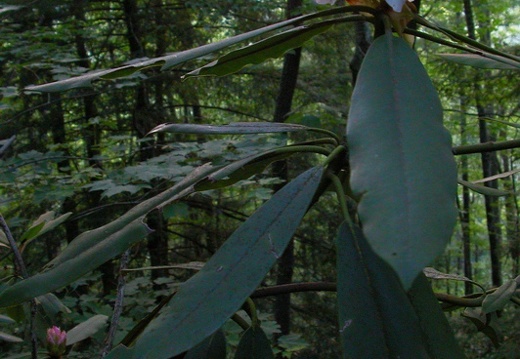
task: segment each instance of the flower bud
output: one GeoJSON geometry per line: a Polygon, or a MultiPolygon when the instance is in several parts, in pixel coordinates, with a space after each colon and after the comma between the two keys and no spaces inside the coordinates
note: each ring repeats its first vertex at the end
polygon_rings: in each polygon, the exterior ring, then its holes
{"type": "Polygon", "coordinates": [[[47,330],[47,341],[46,345],[48,352],[49,356],[53,358],[59,358],[65,353],[66,349],[66,335],[67,337],[66,331],[62,331],[59,327],[55,326],[47,330]]]}

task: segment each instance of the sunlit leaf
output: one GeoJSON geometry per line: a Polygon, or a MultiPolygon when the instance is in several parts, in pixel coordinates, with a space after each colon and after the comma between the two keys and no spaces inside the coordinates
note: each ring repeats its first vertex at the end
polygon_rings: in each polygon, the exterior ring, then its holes
{"type": "Polygon", "coordinates": [[[328,30],[333,24],[325,21],[307,26],[300,26],[275,35],[261,41],[225,55],[212,62],[185,75],[185,77],[214,75],[212,76],[222,76],[239,71],[245,66],[251,64],[259,64],[271,58],[276,58],[281,56],[287,51],[301,46],[307,41],[311,39],[315,36],[328,30]]]}
{"type": "Polygon", "coordinates": [[[228,134],[256,134],[269,133],[292,132],[309,130],[309,128],[303,125],[283,123],[261,122],[236,122],[225,125],[193,124],[182,124],[170,123],[158,125],[147,134],[152,134],[160,132],[167,132],[193,134],[217,134],[221,135],[228,134]]]}
{"type": "Polygon", "coordinates": [[[351,187],[356,196],[361,196],[358,211],[366,237],[375,252],[385,260],[395,269],[405,288],[409,288],[418,274],[443,251],[451,236],[456,219],[455,197],[457,188],[456,165],[452,153],[450,136],[442,123],[442,109],[437,93],[417,56],[404,40],[388,34],[376,39],[371,46],[362,65],[352,98],[347,128],[347,140],[349,147],[351,169],[351,187]]]}
{"type": "Polygon", "coordinates": [[[479,54],[439,54],[439,56],[449,61],[461,64],[479,68],[490,69],[513,69],[520,70],[520,62],[516,62],[510,59],[487,53],[483,52],[479,54]]]}
{"type": "Polygon", "coordinates": [[[499,310],[503,309],[506,304],[508,304],[512,296],[514,295],[517,288],[517,282],[514,280],[509,280],[498,288],[492,293],[488,294],[484,299],[482,305],[482,310],[485,314],[493,312],[499,310]]]}
{"type": "Polygon", "coordinates": [[[107,325],[108,316],[99,314],[94,316],[79,324],[73,328],[67,331],[67,346],[72,345],[78,342],[86,339],[94,335],[100,330],[107,325]]]}
{"type": "Polygon", "coordinates": [[[485,292],[485,288],[483,287],[478,283],[464,276],[453,274],[444,273],[439,271],[434,268],[430,267],[426,267],[423,271],[423,272],[427,278],[439,280],[443,279],[446,280],[454,280],[468,282],[473,284],[479,287],[485,292]]]}
{"type": "Polygon", "coordinates": [[[2,341],[14,343],[18,343],[23,342],[23,339],[13,335],[2,332],[0,332],[0,341],[2,341]]]}
{"type": "Polygon", "coordinates": [[[458,183],[478,193],[489,196],[494,196],[498,197],[511,195],[511,192],[494,188],[489,187],[460,179],[458,179],[458,183]]]}

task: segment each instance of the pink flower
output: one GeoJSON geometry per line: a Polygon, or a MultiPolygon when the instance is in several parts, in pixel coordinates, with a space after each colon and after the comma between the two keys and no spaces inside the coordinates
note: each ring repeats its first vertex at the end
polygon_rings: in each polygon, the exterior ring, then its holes
{"type": "Polygon", "coordinates": [[[52,357],[60,357],[65,353],[66,349],[66,339],[67,335],[66,331],[62,331],[59,327],[55,326],[47,330],[47,340],[46,347],[47,345],[48,354],[52,357]]]}

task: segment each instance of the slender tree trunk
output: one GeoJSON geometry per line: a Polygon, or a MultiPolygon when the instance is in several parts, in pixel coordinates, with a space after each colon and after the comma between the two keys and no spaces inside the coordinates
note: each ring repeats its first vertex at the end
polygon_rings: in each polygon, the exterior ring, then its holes
{"type": "MultiPolygon", "coordinates": [[[[464,275],[471,280],[473,277],[471,254],[470,203],[470,195],[469,188],[462,186],[462,203],[459,207],[459,213],[463,245],[463,269],[464,275]]],[[[460,106],[461,110],[460,125],[460,129],[461,145],[467,144],[467,126],[466,115],[465,115],[467,107],[464,93],[461,93],[461,97],[460,106]]],[[[469,170],[468,157],[465,155],[461,157],[460,169],[462,180],[469,181],[469,170]]],[[[465,290],[466,295],[473,293],[473,285],[468,282],[464,282],[465,290]]]]}
{"type": "MultiPolygon", "coordinates": [[[[485,203],[487,224],[491,262],[491,277],[493,286],[500,286],[502,282],[501,263],[501,239],[500,212],[499,201],[497,197],[489,196],[485,196],[485,203]]],[[[482,102],[481,87],[479,84],[480,77],[476,74],[474,86],[476,107],[479,118],[479,135],[481,143],[493,141],[496,140],[489,128],[485,119],[490,117],[493,113],[491,104],[485,106],[482,102]]],[[[498,173],[499,162],[495,152],[483,152],[481,158],[484,177],[489,177],[498,173]]],[[[471,0],[463,0],[468,36],[473,39],[476,39],[476,34],[475,25],[471,0]]],[[[487,182],[487,187],[498,188],[498,182],[495,180],[487,182]]],[[[481,40],[485,43],[489,43],[489,35],[487,30],[481,40]]]]}
{"type": "MultiPolygon", "coordinates": [[[[284,61],[281,80],[275,108],[273,122],[285,122],[287,114],[291,111],[293,97],[296,86],[299,68],[301,53],[301,47],[288,53],[284,57],[284,61]]],[[[286,249],[278,261],[276,276],[276,282],[278,285],[291,283],[294,271],[294,243],[292,239],[286,249]]],[[[290,332],[291,322],[291,311],[290,313],[291,299],[290,294],[276,296],[274,307],[274,311],[275,319],[280,326],[281,335],[285,335],[290,332]]],[[[287,161],[283,160],[275,163],[272,170],[273,175],[283,180],[283,182],[274,187],[275,191],[279,190],[288,181],[288,174],[287,161]]],[[[287,13],[287,17],[292,17],[297,15],[302,4],[302,0],[288,0],[286,9],[287,13]]]]}
{"type": "MultiPolygon", "coordinates": [[[[503,189],[513,193],[505,198],[505,213],[506,227],[505,225],[509,252],[512,262],[512,269],[511,271],[512,277],[516,277],[519,273],[520,241],[520,228],[518,206],[515,191],[514,175],[511,175],[510,177],[502,181],[504,188],[503,189]]],[[[511,154],[509,150],[501,155],[502,164],[504,172],[510,171],[512,166],[511,167],[510,158],[511,154]]]]}

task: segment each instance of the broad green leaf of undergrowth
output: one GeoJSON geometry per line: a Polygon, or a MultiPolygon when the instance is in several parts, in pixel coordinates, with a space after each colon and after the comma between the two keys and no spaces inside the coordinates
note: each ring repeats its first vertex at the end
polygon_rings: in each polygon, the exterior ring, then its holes
{"type": "Polygon", "coordinates": [[[320,165],[303,173],[280,190],[235,231],[199,272],[179,287],[175,296],[161,309],[160,313],[148,326],[130,349],[119,346],[107,357],[111,359],[152,358],[158,359],[173,357],[191,348],[222,326],[229,317],[240,308],[246,299],[261,282],[266,274],[281,255],[306,212],[320,183],[324,169],[320,165]]]}
{"type": "Polygon", "coordinates": [[[351,168],[351,187],[354,193],[361,198],[358,208],[364,234],[375,252],[394,268],[405,288],[409,289],[417,275],[443,251],[451,236],[456,219],[455,198],[457,186],[456,167],[451,148],[451,137],[442,124],[442,108],[436,92],[427,74],[417,56],[405,41],[387,34],[376,39],[371,46],[363,62],[354,91],[347,127],[347,140],[349,148],[351,168]]]}
{"type": "Polygon", "coordinates": [[[193,185],[219,168],[206,164],[196,169],[181,181],[172,187],[134,207],[117,219],[101,227],[82,233],[77,237],[55,258],[46,265],[42,271],[29,278],[20,281],[0,292],[0,307],[11,306],[58,289],[73,282],[107,261],[119,255],[149,234],[151,230],[143,222],[147,213],[168,204],[172,201],[194,192],[193,185]]]}

